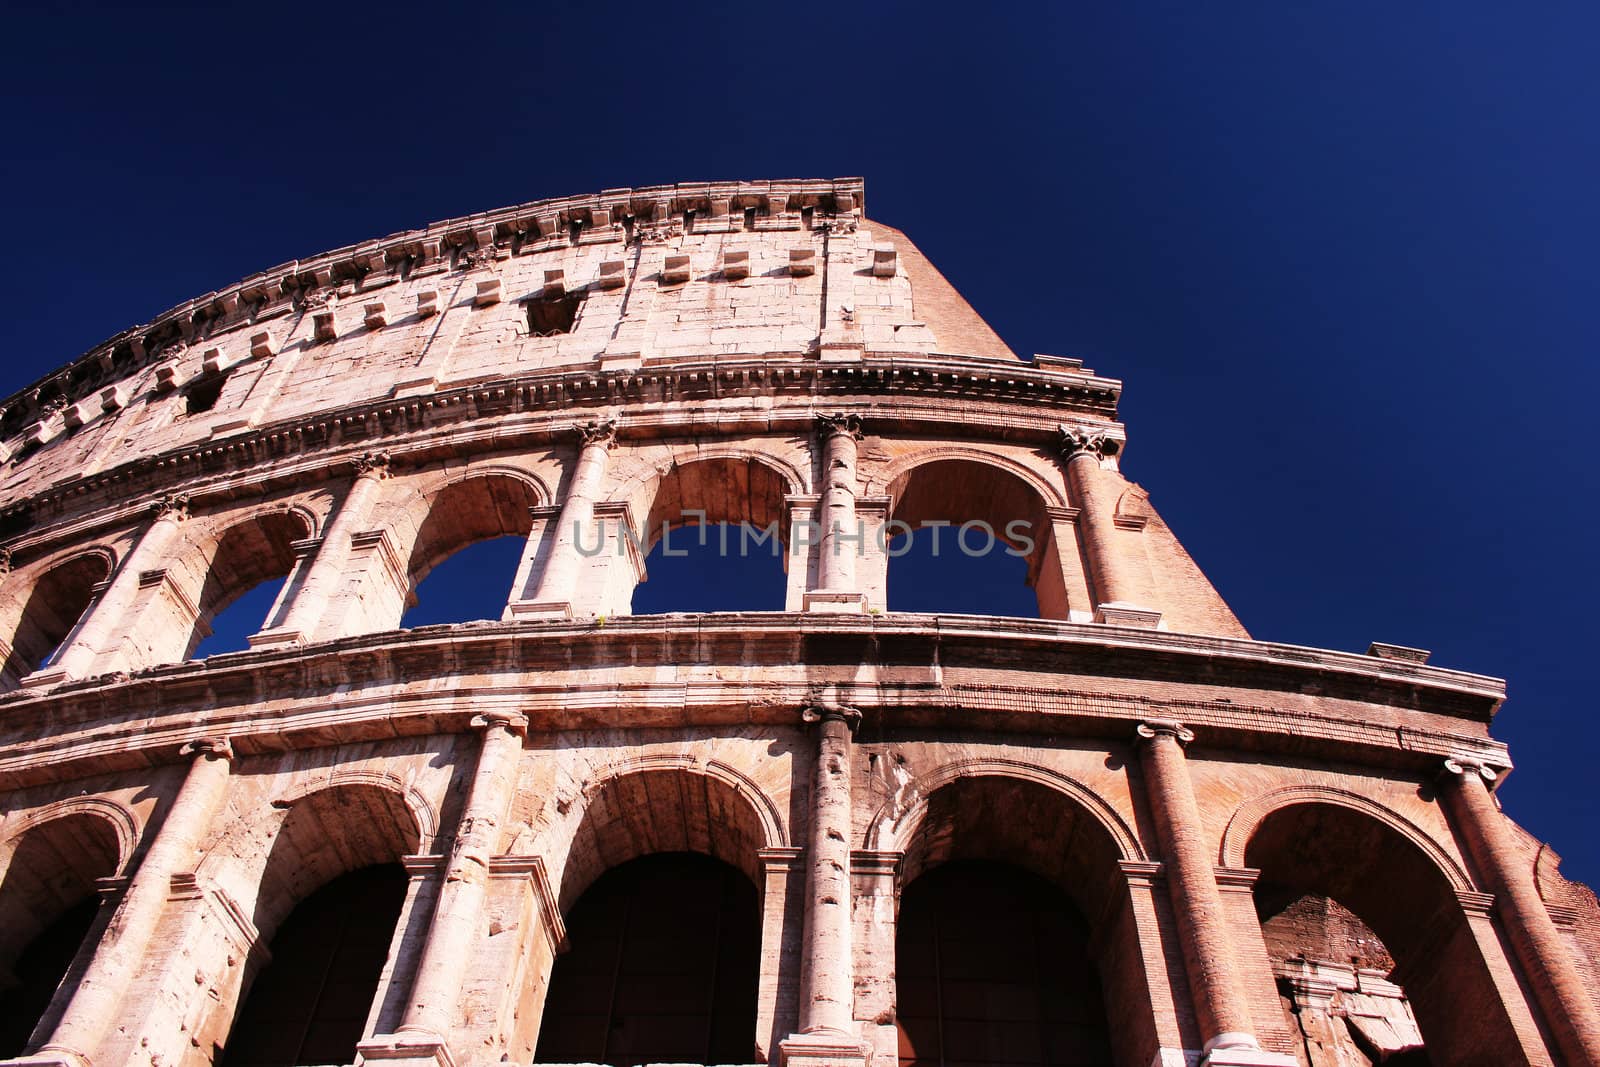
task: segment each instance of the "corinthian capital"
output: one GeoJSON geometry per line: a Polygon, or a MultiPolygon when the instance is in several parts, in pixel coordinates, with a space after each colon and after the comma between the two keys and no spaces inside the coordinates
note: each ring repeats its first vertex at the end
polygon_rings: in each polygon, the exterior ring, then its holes
{"type": "Polygon", "coordinates": [[[358,477],[369,475],[380,479],[388,477],[390,473],[390,454],[386,451],[373,451],[362,453],[356,456],[353,461],[358,477]]]}
{"type": "Polygon", "coordinates": [[[164,494],[151,503],[150,508],[152,516],[157,520],[169,518],[179,521],[189,518],[189,499],[188,494],[164,494]]]}
{"type": "Polygon", "coordinates": [[[1096,459],[1114,456],[1118,453],[1120,446],[1118,441],[1103,433],[1097,433],[1060,425],[1058,446],[1061,457],[1066,461],[1081,455],[1089,455],[1096,459]]]}
{"type": "Polygon", "coordinates": [[[593,420],[585,424],[574,427],[582,445],[597,444],[608,447],[614,442],[618,431],[618,422],[613,418],[593,420]]]}
{"type": "Polygon", "coordinates": [[[851,413],[820,413],[816,415],[817,431],[820,438],[824,440],[836,435],[846,435],[858,440],[862,438],[862,421],[859,415],[851,413]]]}

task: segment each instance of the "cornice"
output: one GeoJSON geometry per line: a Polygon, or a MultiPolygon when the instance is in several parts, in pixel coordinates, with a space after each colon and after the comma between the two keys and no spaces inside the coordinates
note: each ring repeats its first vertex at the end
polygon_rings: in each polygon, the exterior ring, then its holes
{"type": "MultiPolygon", "coordinates": [[[[63,518],[101,509],[94,526],[115,525],[124,501],[181,489],[197,503],[246,495],[275,481],[302,485],[309,473],[335,474],[359,459],[356,453],[381,448],[392,453],[396,462],[417,465],[455,454],[476,440],[471,424],[498,449],[547,445],[568,428],[576,412],[589,419],[601,409],[626,407],[629,438],[705,432],[695,412],[675,403],[763,395],[779,402],[748,411],[748,432],[809,431],[819,399],[863,398],[867,403],[846,410],[863,418],[866,432],[952,430],[1053,447],[1062,417],[1084,422],[1120,441],[1122,428],[1113,421],[1122,383],[1084,373],[1018,364],[993,365],[960,357],[870,356],[859,364],[824,364],[795,352],[676,361],[632,369],[601,369],[594,365],[556,368],[517,377],[487,380],[423,396],[381,399],[282,420],[251,431],[132,459],[107,470],[62,481],[0,506],[0,525],[22,528],[6,542],[18,556],[43,539],[42,525],[56,538],[63,518]],[[893,397],[893,408],[872,405],[877,397],[893,397]]],[[[738,432],[741,412],[719,408],[718,433],[738,432]]]]}
{"type": "Polygon", "coordinates": [[[615,230],[618,238],[630,232],[634,221],[664,226],[692,211],[713,218],[753,207],[772,215],[814,210],[825,216],[862,214],[865,184],[859,177],[745,182],[704,182],[604,190],[598,193],[541,200],[450,219],[281,264],[223,289],[185,301],[148,322],[123,331],[0,402],[0,423],[21,428],[52,404],[70,404],[156,360],[170,344],[188,344],[218,322],[236,321],[252,306],[264,306],[318,292],[333,283],[390,277],[388,272],[404,263],[427,267],[472,255],[490,258],[582,243],[585,233],[615,230]]]}
{"type": "Polygon", "coordinates": [[[240,757],[288,748],[467,731],[475,717],[502,711],[527,715],[532,731],[767,724],[788,728],[823,680],[849,705],[867,710],[874,732],[906,728],[1092,736],[1123,746],[1137,723],[1156,718],[1181,719],[1207,751],[1245,750],[1427,770],[1446,757],[1475,757],[1506,767],[1506,748],[1488,737],[1485,722],[1505,692],[1499,680],[1415,664],[1410,670],[1370,657],[1261,642],[1033,620],[898,614],[861,618],[781,613],[614,617],[605,622],[493,622],[386,632],[293,649],[252,651],[0,696],[0,778],[19,786],[157,762],[198,731],[230,737],[240,757]],[[595,665],[641,663],[640,656],[687,667],[674,681],[645,676],[592,682],[595,665]],[[1001,665],[1012,681],[962,681],[953,663],[968,654],[1001,665]],[[1128,683],[1078,691],[1062,686],[1063,675],[1074,672],[1128,683]],[[1343,707],[1323,707],[1276,694],[1334,691],[1343,707]],[[1252,690],[1248,702],[1210,698],[1206,686],[1252,690]],[[1351,700],[1374,705],[1370,717],[1351,713],[1351,700]],[[694,667],[717,665],[716,679],[694,667]],[[944,674],[918,668],[942,662],[944,674]]]}

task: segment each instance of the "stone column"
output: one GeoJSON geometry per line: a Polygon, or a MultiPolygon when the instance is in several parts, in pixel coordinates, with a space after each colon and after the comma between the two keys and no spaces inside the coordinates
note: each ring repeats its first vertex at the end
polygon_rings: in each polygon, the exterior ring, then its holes
{"type": "Polygon", "coordinates": [[[400,1060],[452,1064],[448,1047],[463,984],[479,940],[484,936],[483,923],[491,865],[515,791],[526,720],[522,715],[491,714],[478,716],[472,723],[483,735],[472,782],[435,905],[402,1022],[394,1035],[363,1044],[358,1051],[367,1060],[400,1060]]]}
{"type": "Polygon", "coordinates": [[[870,1052],[855,1030],[851,917],[852,888],[850,875],[851,795],[851,736],[862,715],[858,710],[834,704],[808,706],[803,711],[804,721],[816,724],[817,743],[806,859],[805,945],[801,975],[800,1032],[780,1044],[780,1062],[785,1065],[831,1065],[866,1062],[870,1052]]]}
{"type": "Polygon", "coordinates": [[[25,679],[23,685],[48,685],[70,678],[77,678],[117,668],[117,640],[139,598],[144,572],[163,568],[169,548],[182,524],[188,517],[188,497],[183,494],[161,497],[151,505],[153,520],[110,580],[104,591],[87,610],[83,619],[50,665],[25,679]]]}
{"type": "Polygon", "coordinates": [[[610,449],[615,441],[618,428],[616,420],[602,420],[574,428],[580,439],[580,449],[575,469],[569,484],[542,574],[531,597],[523,598],[519,589],[506,609],[506,617],[571,617],[583,558],[578,549],[579,540],[586,546],[603,540],[595,527],[595,507],[603,490],[610,449]]]}
{"type": "Polygon", "coordinates": [[[150,942],[166,908],[173,876],[192,870],[199,846],[226,794],[232,751],[228,740],[207,738],[187,743],[180,752],[192,758],[187,775],[97,947],[93,957],[49,1041],[39,1050],[39,1058],[84,1066],[92,1063],[105,1032],[121,1017],[118,1008],[122,995],[139,974],[150,942]]]}
{"type": "Polygon", "coordinates": [[[1179,934],[1207,1065],[1295,1062],[1261,1052],[1235,951],[1227,933],[1227,921],[1182,746],[1194,738],[1192,733],[1177,722],[1151,720],[1140,724],[1141,760],[1179,934]]]}
{"type": "Polygon", "coordinates": [[[1118,552],[1115,522],[1116,496],[1099,464],[1102,458],[1118,454],[1118,442],[1103,435],[1076,431],[1063,426],[1060,430],[1060,452],[1073,502],[1079,509],[1078,528],[1086,557],[1085,562],[1095,607],[1096,620],[1153,629],[1159,622],[1161,614],[1139,606],[1137,588],[1125,560],[1118,552]]]}
{"type": "Polygon", "coordinates": [[[861,611],[865,603],[857,582],[856,566],[862,535],[856,511],[857,479],[857,442],[861,436],[859,416],[847,414],[817,416],[817,434],[823,450],[822,481],[817,520],[820,528],[817,544],[818,557],[817,588],[809,592],[805,599],[807,610],[838,611],[861,611]]]}
{"type": "Polygon", "coordinates": [[[1460,758],[1445,761],[1442,790],[1451,819],[1485,888],[1494,894],[1495,906],[1543,1016],[1558,1047],[1561,1059],[1570,1065],[1600,1067],[1600,1011],[1541,898],[1530,861],[1517,849],[1510,825],[1491,798],[1487,782],[1494,780],[1494,771],[1480,763],[1460,758]]]}

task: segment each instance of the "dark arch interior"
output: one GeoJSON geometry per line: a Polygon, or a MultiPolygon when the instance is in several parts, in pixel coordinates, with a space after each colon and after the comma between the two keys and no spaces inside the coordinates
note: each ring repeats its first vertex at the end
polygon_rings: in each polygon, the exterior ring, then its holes
{"type": "Polygon", "coordinates": [[[756,888],[744,874],[725,863],[697,853],[657,853],[627,862],[606,872],[587,889],[566,918],[570,948],[554,965],[536,1055],[536,1062],[609,1064],[618,1067],[649,1063],[740,1064],[753,1061],[759,964],[760,911],[756,888]]]}
{"type": "Polygon", "coordinates": [[[0,887],[0,976],[10,976],[0,988],[0,1056],[21,1055],[30,1035],[50,1008],[52,998],[77,959],[99,910],[96,880],[116,874],[119,853],[116,836],[109,823],[97,816],[79,813],[59,817],[29,829],[17,844],[0,887]]]}
{"type": "Polygon", "coordinates": [[[985,861],[958,861],[937,867],[911,883],[902,894],[896,936],[896,984],[901,1064],[907,1067],[1082,1065],[1112,1064],[1110,1031],[1096,970],[1089,953],[1087,924],[1063,893],[1041,877],[1007,864],[985,861]]]}
{"type": "MultiPolygon", "coordinates": [[[[1334,950],[1346,958],[1328,961],[1382,970],[1392,961],[1387,977],[1402,987],[1434,1062],[1518,1062],[1524,1057],[1512,1025],[1451,883],[1426,854],[1398,832],[1366,814],[1334,804],[1304,803],[1281,808],[1264,819],[1246,848],[1246,865],[1261,870],[1253,895],[1275,968],[1296,957],[1313,958],[1334,950]]],[[[1384,1062],[1426,1062],[1415,1049],[1406,1052],[1411,1058],[1384,1062]]],[[[1303,1030],[1297,1021],[1290,1020],[1291,1033],[1303,1030]]]]}
{"type": "Polygon", "coordinates": [[[352,1063],[370,1011],[406,893],[407,876],[398,863],[364,867],[337,877],[300,902],[282,923],[270,942],[271,959],[252,983],[219,1062],[226,1067],[284,1067],[352,1063]]]}
{"type": "Polygon", "coordinates": [[[894,502],[891,519],[914,530],[889,540],[889,609],[904,611],[930,611],[1057,618],[1066,618],[1065,599],[1059,589],[1059,575],[1052,576],[1051,524],[1037,492],[1019,477],[996,467],[969,460],[940,460],[920,465],[898,477],[887,489],[894,502]]]}
{"type": "Polygon", "coordinates": [[[631,610],[637,614],[694,611],[782,610],[785,605],[787,532],[783,527],[786,482],[775,470],[751,459],[715,458],[676,466],[660,479],[641,538],[646,554],[647,579],[635,591],[631,610]]]}
{"type": "Polygon", "coordinates": [[[95,586],[109,577],[107,561],[99,555],[85,555],[64,562],[41,576],[30,593],[16,631],[11,652],[3,668],[3,678],[10,685],[43,666],[76,625],[93,598],[95,586]]]}
{"type": "Polygon", "coordinates": [[[0,1058],[18,1057],[27,1051],[30,1035],[48,1009],[52,998],[80,949],[97,915],[98,900],[90,896],[69,907],[40,932],[18,955],[10,976],[12,983],[0,993],[0,1058]]]}

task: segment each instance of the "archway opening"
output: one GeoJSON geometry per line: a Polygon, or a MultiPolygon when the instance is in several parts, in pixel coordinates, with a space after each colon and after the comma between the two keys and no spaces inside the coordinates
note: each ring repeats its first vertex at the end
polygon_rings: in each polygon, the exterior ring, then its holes
{"type": "Polygon", "coordinates": [[[611,1064],[618,1067],[647,1063],[739,1064],[752,1061],[760,953],[760,909],[756,888],[742,872],[723,862],[695,853],[671,852],[636,858],[606,872],[577,900],[566,923],[571,949],[554,963],[536,1062],[611,1064]]]}
{"type": "Polygon", "coordinates": [[[1273,811],[1257,827],[1246,848],[1245,864],[1261,870],[1254,892],[1256,908],[1291,1032],[1300,1035],[1306,1046],[1333,1049],[1342,1063],[1519,1062],[1524,1054],[1465,913],[1447,876],[1415,843],[1372,816],[1340,805],[1307,801],[1273,811]],[[1305,991],[1335,989],[1331,1000],[1305,991]]]}
{"type": "Polygon", "coordinates": [[[0,892],[0,973],[8,979],[0,991],[0,1059],[22,1055],[42,1040],[65,1005],[61,990],[71,988],[74,974],[81,972],[91,950],[86,938],[100,912],[96,880],[116,874],[119,852],[116,834],[106,819],[78,812],[57,818],[26,830],[10,858],[0,892]]]}
{"type": "Polygon", "coordinates": [[[254,979],[220,1062],[225,1067],[281,1067],[352,1062],[365,1029],[406,894],[407,876],[398,864],[364,867],[336,877],[299,903],[277,929],[270,943],[270,961],[254,979]]]}
{"type": "Polygon", "coordinates": [[[399,625],[409,627],[500,618],[515,580],[519,560],[533,523],[531,510],[542,502],[534,484],[507,474],[486,474],[454,482],[437,492],[419,528],[408,565],[409,583],[407,609],[399,625]]]}
{"type": "Polygon", "coordinates": [[[907,887],[901,898],[895,949],[899,1062],[906,1067],[945,1067],[973,1063],[1025,1066],[1111,1064],[1110,1033],[1098,979],[1088,948],[1089,926],[1062,891],[1041,877],[1006,864],[981,861],[955,861],[928,872],[907,887]]]}
{"type": "Polygon", "coordinates": [[[958,778],[934,790],[904,847],[896,969],[901,1060],[921,1064],[1148,1064],[1158,1048],[1138,930],[1118,862],[1121,855],[1113,835],[1079,803],[1041,782],[995,775],[958,778]],[[1043,943],[1059,954],[1053,963],[1034,952],[1043,943]],[[968,912],[963,928],[960,909],[982,905],[1002,911],[968,912]],[[983,914],[984,924],[972,923],[971,914],[983,914]]]}
{"type": "Polygon", "coordinates": [[[787,481],[775,469],[753,459],[714,458],[677,465],[659,479],[643,532],[648,580],[635,589],[632,605],[633,614],[699,611],[782,611],[786,602],[787,532],[782,528],[787,481]]]}
{"type": "Polygon", "coordinates": [[[260,1067],[353,1062],[357,1042],[365,1036],[377,1005],[377,993],[406,895],[407,877],[399,861],[419,849],[422,832],[400,793],[376,784],[360,783],[328,786],[293,801],[278,828],[255,889],[251,917],[268,952],[252,958],[220,1059],[230,1067],[260,1067]]]}
{"type": "Polygon", "coordinates": [[[1037,490],[1014,473],[975,460],[954,459],[926,462],[898,476],[887,489],[894,503],[887,530],[889,610],[945,612],[1054,618],[1067,618],[1063,580],[1048,514],[1037,490]]]}
{"type": "Polygon", "coordinates": [[[248,635],[277,624],[286,605],[285,583],[297,563],[293,543],[310,535],[305,518],[294,512],[272,512],[252,517],[227,529],[217,541],[197,603],[198,617],[184,654],[185,658],[246,649],[248,635]]]}
{"type": "Polygon", "coordinates": [[[75,628],[93,600],[96,587],[110,576],[108,557],[93,553],[75,557],[54,567],[39,577],[29,594],[12,641],[12,648],[0,674],[8,688],[13,687],[26,675],[45,666],[75,628]]]}

